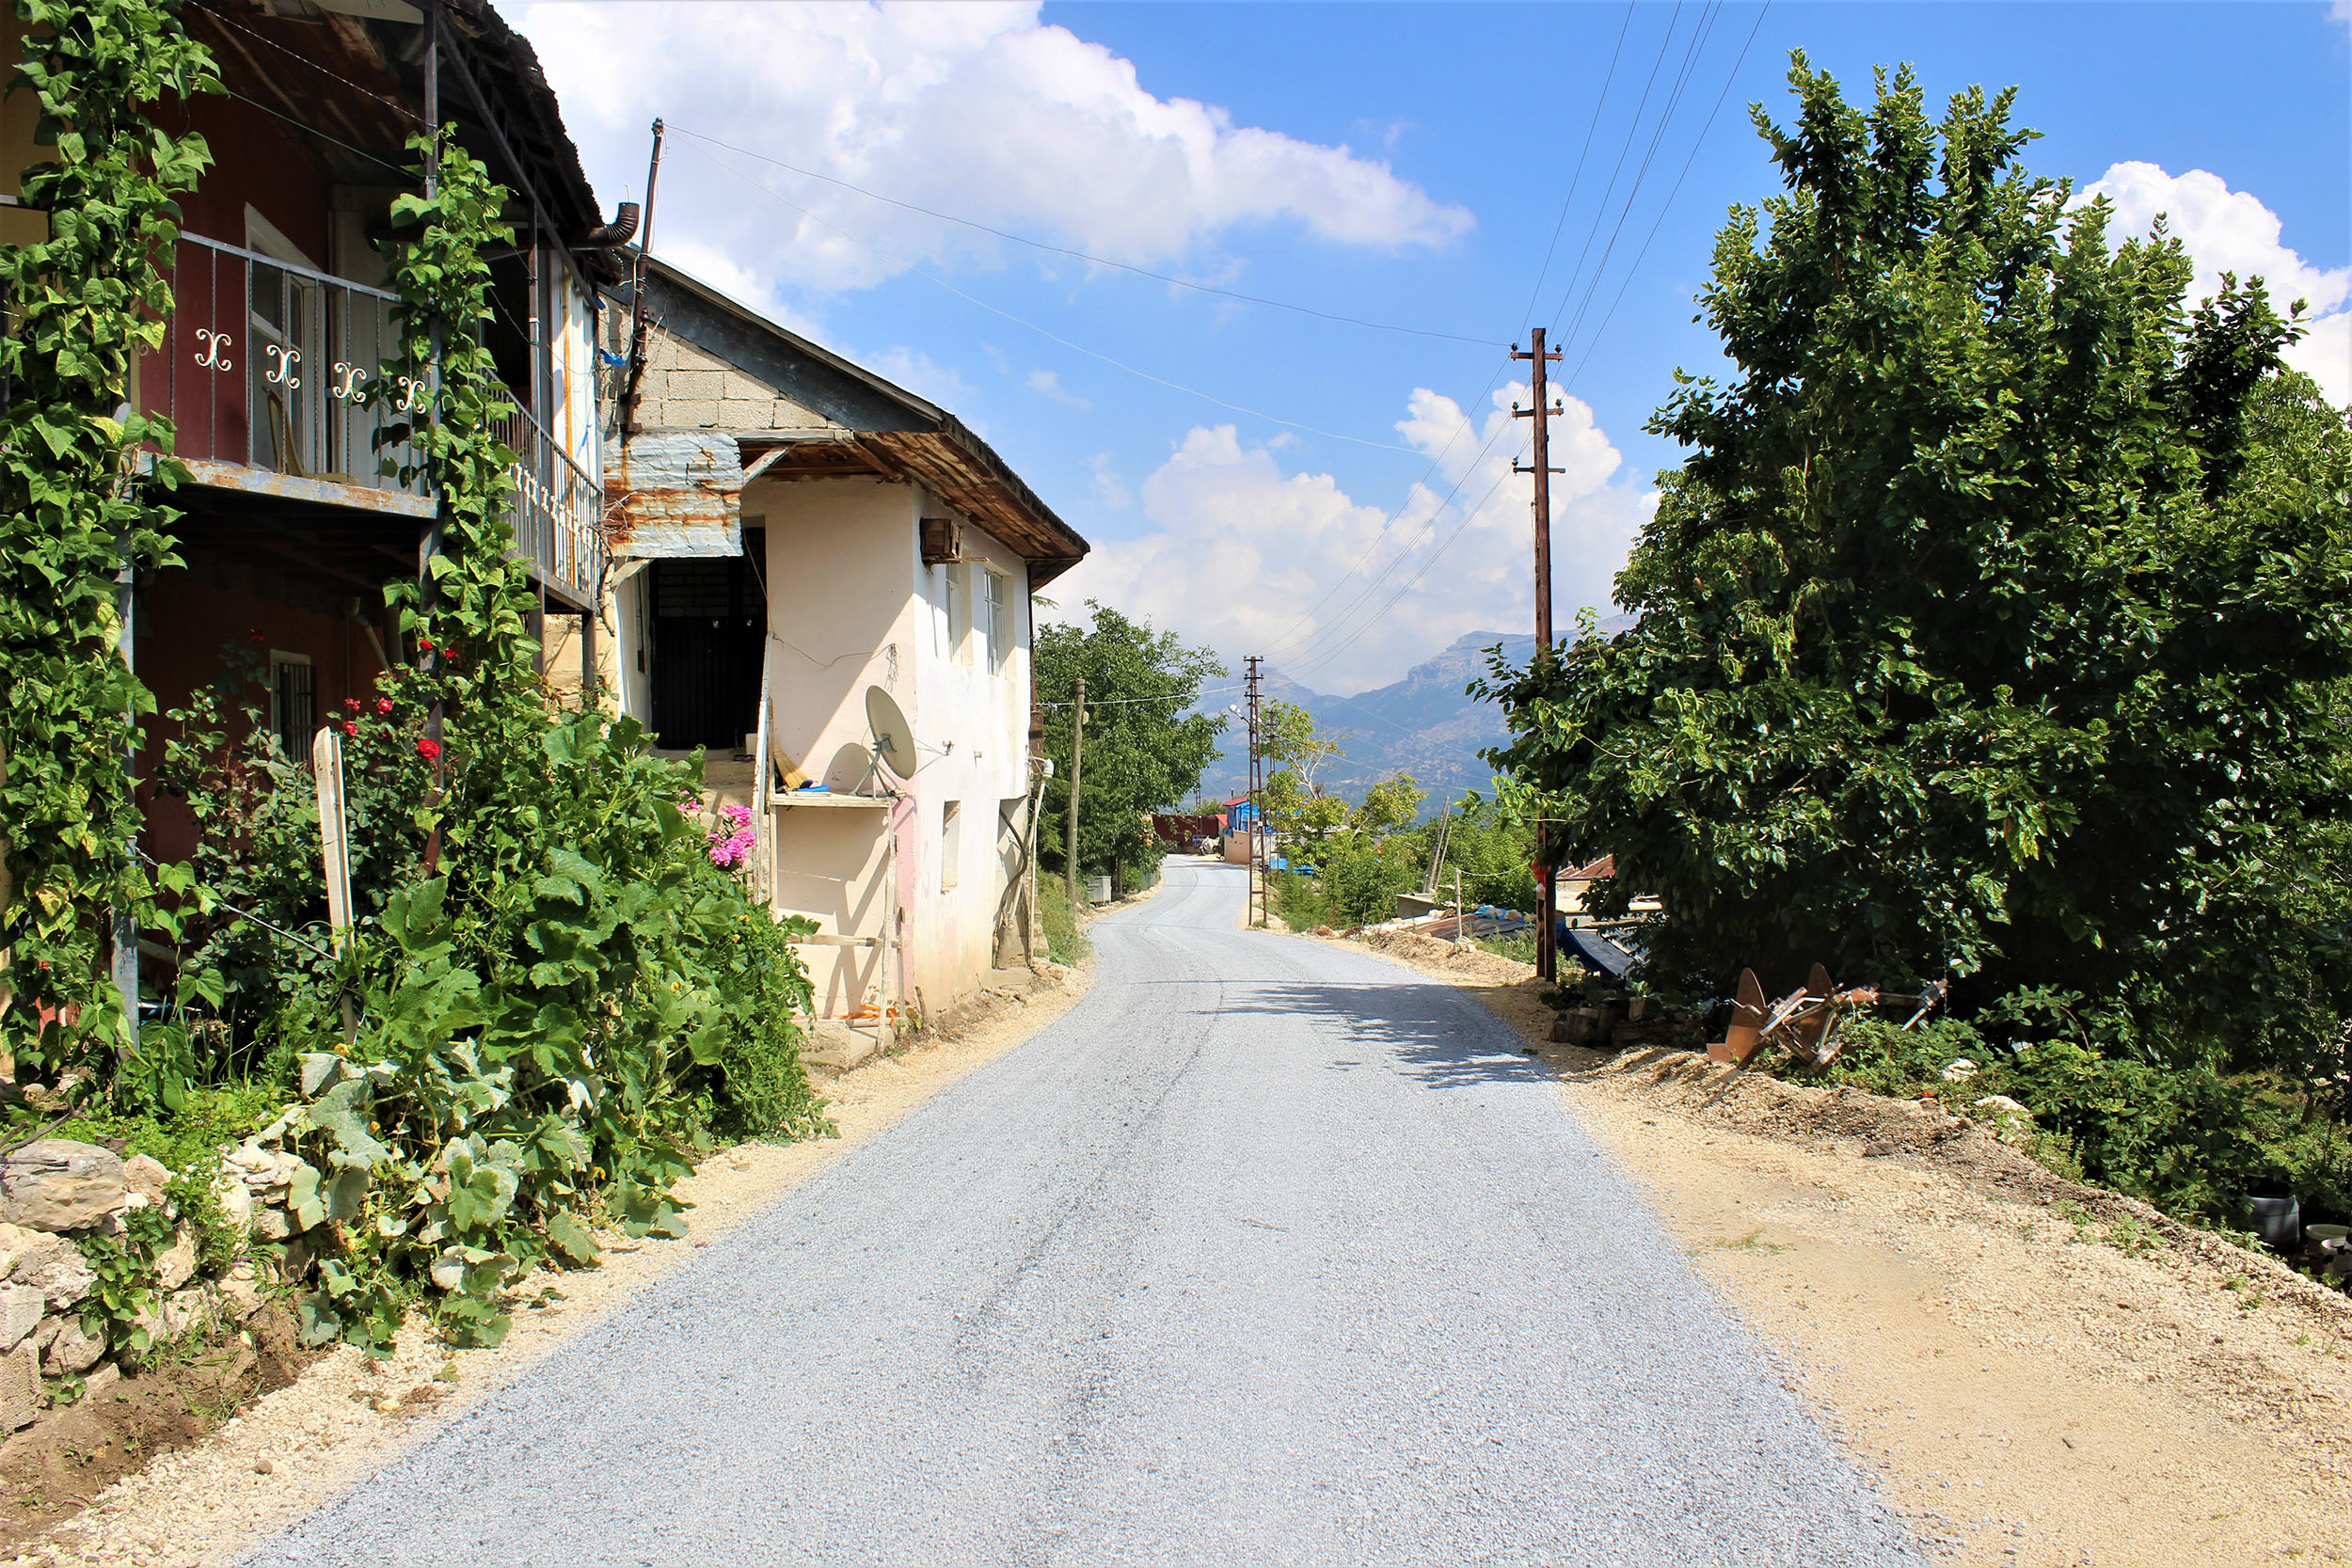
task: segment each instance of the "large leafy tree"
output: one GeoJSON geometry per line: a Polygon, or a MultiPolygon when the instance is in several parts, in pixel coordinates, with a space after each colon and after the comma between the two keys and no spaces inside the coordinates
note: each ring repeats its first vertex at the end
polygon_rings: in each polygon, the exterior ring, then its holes
{"type": "Polygon", "coordinates": [[[1650,427],[1688,448],[1616,586],[1632,628],[1576,641],[1486,685],[1510,705],[1513,740],[1491,756],[1513,774],[1519,806],[1561,821],[1567,854],[1617,856],[1600,901],[1662,895],[1654,972],[1717,985],[1744,963],[1788,980],[1818,958],[1847,978],[1954,975],[1963,1004],[2045,986],[2115,1001],[2151,1051],[2198,1038],[2276,1062],[2327,1051],[2345,995],[2345,899],[2326,847],[2343,840],[2344,674],[2352,669],[2352,558],[2345,422],[2277,357],[2297,331],[2253,279],[2191,309],[2189,261],[2164,232],[2111,247],[2104,201],[2070,208],[2070,187],[2026,173],[2008,94],[1960,93],[1934,123],[1909,71],[1884,76],[1867,112],[1797,55],[1793,128],[1755,114],[1787,189],[1722,230],[1702,304],[1734,370],[1724,380],[1687,376],[1650,427]]]}
{"type": "Polygon", "coordinates": [[[1077,680],[1085,681],[1087,708],[1078,811],[1078,860],[1081,872],[1138,871],[1156,861],[1160,851],[1145,819],[1151,813],[1176,809],[1197,790],[1227,720],[1192,711],[1205,680],[1227,673],[1212,653],[1185,646],[1174,636],[1089,599],[1090,626],[1054,624],[1041,627],[1035,644],[1036,691],[1044,714],[1046,753],[1058,768],[1042,804],[1039,836],[1041,863],[1050,870],[1065,869],[1073,699],[1077,680]]]}

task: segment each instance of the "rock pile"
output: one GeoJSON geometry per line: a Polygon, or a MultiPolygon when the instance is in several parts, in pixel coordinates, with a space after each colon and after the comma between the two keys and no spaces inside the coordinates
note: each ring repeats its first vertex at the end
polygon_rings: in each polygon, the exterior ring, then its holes
{"type": "Polygon", "coordinates": [[[256,1262],[245,1254],[250,1239],[301,1242],[286,1208],[294,1158],[253,1141],[228,1154],[215,1189],[230,1229],[240,1240],[234,1263],[221,1278],[200,1278],[200,1238],[170,1198],[171,1169],[147,1155],[124,1156],[97,1145],[52,1136],[0,1155],[0,1434],[30,1425],[65,1378],[109,1383],[119,1371],[107,1363],[106,1326],[93,1298],[101,1278],[92,1258],[106,1255],[89,1243],[119,1241],[129,1231],[128,1217],[141,1210],[160,1210],[170,1223],[169,1241],[146,1262],[146,1304],[135,1321],[152,1345],[204,1327],[240,1323],[261,1309],[262,1296],[256,1262]]]}

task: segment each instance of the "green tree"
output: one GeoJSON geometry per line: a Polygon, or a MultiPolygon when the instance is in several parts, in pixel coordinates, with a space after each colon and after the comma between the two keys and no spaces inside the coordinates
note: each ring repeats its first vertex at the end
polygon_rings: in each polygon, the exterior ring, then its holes
{"type": "Polygon", "coordinates": [[[1351,829],[1378,838],[1413,824],[1428,793],[1420,789],[1412,775],[1399,772],[1367,786],[1363,800],[1348,816],[1351,829]]]}
{"type": "Polygon", "coordinates": [[[2347,995],[2345,888],[2320,857],[2342,839],[2344,680],[2352,667],[2345,424],[2277,355],[2298,332],[2254,280],[2189,309],[2190,262],[2165,233],[2110,247],[2104,201],[2069,212],[2070,187],[2026,174],[2008,94],[1959,93],[1936,124],[1908,70],[1886,78],[1867,113],[1797,55],[1793,131],[1755,114],[1788,190],[1723,230],[1703,306],[1737,372],[1727,384],[1687,376],[1650,427],[1688,448],[1616,586],[1637,625],[1481,683],[1508,705],[1513,803],[1560,819],[1568,853],[1617,857],[1595,902],[1613,914],[1641,893],[1664,898],[1650,947],[1654,973],[1719,986],[1744,962],[1781,981],[1820,958],[1843,977],[1957,976],[1963,1006],[2039,986],[2113,1000],[2139,1050],[2178,1055],[2209,1049],[2324,1070],[2347,995]]]}
{"type": "Polygon", "coordinates": [[[1036,693],[1044,712],[1046,754],[1057,763],[1057,778],[1047,786],[1039,832],[1041,863],[1045,869],[1065,871],[1073,703],[1076,681],[1085,680],[1087,707],[1078,818],[1078,861],[1081,874],[1119,871],[1132,876],[1155,863],[1162,851],[1146,820],[1152,812],[1173,809],[1198,790],[1202,772],[1216,754],[1216,740],[1227,720],[1192,711],[1205,680],[1227,673],[1208,651],[1186,647],[1174,636],[1089,599],[1090,626],[1047,624],[1036,636],[1036,693]]]}
{"type": "Polygon", "coordinates": [[[1329,796],[1317,776],[1324,767],[1344,753],[1340,737],[1321,727],[1311,713],[1302,705],[1275,698],[1263,705],[1260,714],[1260,752],[1268,767],[1261,793],[1267,827],[1279,837],[1319,847],[1348,820],[1347,803],[1329,796]]]}

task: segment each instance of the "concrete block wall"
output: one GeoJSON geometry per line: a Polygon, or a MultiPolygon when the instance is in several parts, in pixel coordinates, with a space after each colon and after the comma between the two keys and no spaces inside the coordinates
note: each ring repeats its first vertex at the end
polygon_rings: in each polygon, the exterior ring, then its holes
{"type": "Polygon", "coordinates": [[[638,417],[646,429],[720,429],[738,432],[825,428],[827,420],[781,394],[772,387],[693,343],[683,341],[657,328],[650,333],[638,417]]]}

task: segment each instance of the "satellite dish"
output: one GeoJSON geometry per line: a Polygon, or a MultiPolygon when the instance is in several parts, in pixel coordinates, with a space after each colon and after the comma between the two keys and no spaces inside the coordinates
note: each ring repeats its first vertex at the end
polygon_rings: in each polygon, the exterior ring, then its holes
{"type": "Polygon", "coordinates": [[[900,706],[884,688],[869,687],[865,700],[875,755],[900,778],[910,778],[918,765],[912,729],[900,706]]]}
{"type": "Polygon", "coordinates": [[[823,775],[823,782],[829,791],[835,793],[851,793],[857,790],[868,774],[872,760],[866,747],[854,740],[840,746],[823,775]]]}

